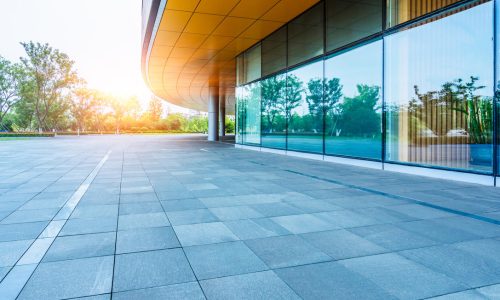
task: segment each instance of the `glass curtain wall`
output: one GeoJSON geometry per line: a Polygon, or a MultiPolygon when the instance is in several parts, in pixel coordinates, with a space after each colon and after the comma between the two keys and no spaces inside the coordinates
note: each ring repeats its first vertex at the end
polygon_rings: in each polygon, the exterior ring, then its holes
{"type": "Polygon", "coordinates": [[[381,159],[382,143],[381,135],[382,115],[382,98],[381,100],[383,53],[382,55],[383,42],[380,40],[372,43],[327,59],[325,63],[324,99],[325,105],[326,130],[325,135],[325,153],[330,154],[375,159],[381,159]]]}
{"type": "Polygon", "coordinates": [[[420,26],[413,26],[385,38],[385,96],[388,118],[387,148],[386,157],[389,160],[419,164],[491,172],[492,164],[493,48],[493,3],[489,2],[466,10],[460,10],[451,15],[447,12],[446,17],[429,20],[420,26]]]}
{"type": "MultiPolygon", "coordinates": [[[[500,102],[495,113],[495,93],[500,94],[500,80],[495,85],[494,2],[500,7],[500,0],[491,1],[481,0],[468,2],[396,29],[388,28],[386,34],[333,54],[308,62],[313,57],[321,55],[323,41],[329,50],[339,48],[381,31],[381,25],[363,13],[357,18],[345,18],[352,7],[363,7],[374,16],[378,14],[375,1],[326,0],[263,40],[261,47],[252,48],[237,60],[237,74],[246,80],[238,80],[237,97],[237,140],[241,143],[260,144],[265,147],[324,154],[381,160],[389,162],[486,173],[500,172],[498,164],[494,167],[494,144],[500,143],[500,137],[494,134],[494,118],[500,119],[500,102]],[[249,64],[244,60],[261,61],[262,70],[248,73],[249,64]],[[324,21],[321,12],[326,3],[327,17],[324,21]],[[323,34],[320,24],[326,21],[327,31],[323,34]],[[248,77],[255,78],[256,82],[248,84],[248,77]],[[316,26],[318,31],[311,30],[316,26]]],[[[387,0],[386,22],[392,27],[457,3],[457,1],[437,1],[387,0]]],[[[500,122],[496,121],[496,131],[500,133],[500,122]]],[[[500,161],[500,148],[496,148],[497,158],[500,161]]],[[[497,46],[497,60],[500,60],[500,50],[497,46]]],[[[496,68],[497,78],[500,78],[500,68],[496,68]]]]}
{"type": "Polygon", "coordinates": [[[286,85],[287,103],[286,113],[288,122],[288,135],[287,146],[289,150],[293,150],[318,153],[323,153],[323,61],[319,61],[298,68],[287,73],[287,81],[286,85]]]}
{"type": "Polygon", "coordinates": [[[286,114],[287,110],[286,95],[286,74],[278,74],[261,81],[261,97],[262,135],[261,139],[263,147],[282,149],[286,149],[286,131],[287,125],[286,114]]]}

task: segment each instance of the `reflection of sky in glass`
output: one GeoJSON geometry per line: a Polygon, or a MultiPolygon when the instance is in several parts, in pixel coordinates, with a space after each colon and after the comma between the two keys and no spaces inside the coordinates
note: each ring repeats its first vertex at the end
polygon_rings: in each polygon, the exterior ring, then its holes
{"type": "Polygon", "coordinates": [[[478,84],[487,86],[482,91],[482,95],[491,95],[492,82],[493,50],[493,3],[489,2],[436,21],[391,35],[385,39],[386,45],[385,51],[386,63],[386,100],[392,102],[402,101],[404,104],[414,96],[414,85],[418,86],[421,93],[438,90],[445,83],[460,78],[467,82],[472,75],[480,78],[478,84]]]}
{"type": "Polygon", "coordinates": [[[334,78],[339,78],[342,86],[343,97],[353,97],[358,95],[357,86],[359,84],[363,84],[373,86],[381,86],[382,78],[382,41],[377,41],[372,43],[350,51],[328,59],[325,62],[325,76],[328,80],[334,78]]]}

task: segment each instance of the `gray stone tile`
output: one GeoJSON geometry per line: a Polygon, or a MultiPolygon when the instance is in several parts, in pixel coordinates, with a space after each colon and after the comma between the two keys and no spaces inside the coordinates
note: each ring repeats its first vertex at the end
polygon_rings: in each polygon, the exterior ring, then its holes
{"type": "Polygon", "coordinates": [[[296,215],[304,213],[299,209],[293,206],[283,202],[276,202],[274,203],[265,203],[253,205],[251,207],[266,217],[272,217],[281,216],[296,215]]]}
{"type": "Polygon", "coordinates": [[[190,210],[176,211],[167,212],[168,218],[172,225],[181,225],[201,223],[215,222],[220,220],[209,210],[207,209],[198,209],[194,210],[190,210]]]}
{"type": "Polygon", "coordinates": [[[436,297],[429,298],[427,299],[440,300],[478,300],[495,299],[493,298],[487,298],[482,295],[476,291],[474,290],[468,290],[466,291],[465,291],[454,293],[444,295],[436,297]]]}
{"type": "Polygon", "coordinates": [[[151,213],[163,212],[163,208],[159,202],[144,202],[142,203],[130,203],[120,204],[119,210],[119,214],[122,215],[138,214],[151,213]]]}
{"type": "Polygon", "coordinates": [[[195,183],[191,184],[186,184],[186,188],[190,191],[209,190],[219,189],[219,187],[211,183],[195,183]]]}
{"type": "Polygon", "coordinates": [[[57,237],[45,255],[43,259],[44,262],[51,261],[59,261],[64,260],[100,256],[113,255],[115,251],[115,232],[109,232],[107,233],[102,233],[79,235],[57,237]]]}
{"type": "Polygon", "coordinates": [[[118,254],[124,253],[144,251],[164,249],[180,247],[180,245],[174,232],[171,227],[156,227],[152,228],[144,228],[121,231],[118,231],[117,235],[116,252],[118,254]]]}
{"type": "Polygon", "coordinates": [[[450,278],[440,273],[431,270],[421,265],[392,253],[350,259],[339,261],[339,263],[351,270],[360,274],[373,282],[395,297],[405,299],[410,299],[425,298],[460,291],[466,289],[465,286],[450,278]]]}
{"type": "Polygon", "coordinates": [[[196,282],[190,282],[188,283],[184,283],[158,287],[130,291],[115,293],[113,295],[113,299],[118,300],[153,299],[178,300],[182,299],[191,300],[204,300],[205,298],[203,293],[198,283],[196,282]]]}
{"type": "Polygon", "coordinates": [[[11,267],[0,267],[0,282],[2,281],[5,276],[10,271],[11,267]]]}
{"type": "Polygon", "coordinates": [[[247,206],[235,206],[233,207],[229,207],[211,208],[210,211],[215,215],[222,221],[239,220],[243,219],[256,218],[264,217],[265,216],[251,208],[247,206]]]}
{"type": "Polygon", "coordinates": [[[444,274],[469,287],[479,287],[500,282],[500,262],[489,260],[482,256],[460,250],[451,245],[440,246],[418,249],[404,251],[399,253],[411,260],[444,274]]]}
{"type": "Polygon", "coordinates": [[[333,231],[329,231],[310,233],[301,235],[305,240],[331,257],[337,260],[357,257],[378,254],[388,252],[388,250],[358,236],[346,230],[335,230],[333,231]]]}
{"type": "Polygon", "coordinates": [[[332,258],[310,244],[300,237],[293,235],[283,236],[251,240],[244,241],[248,247],[271,268],[280,268],[327,261],[332,260],[332,258]]]}
{"type": "Polygon", "coordinates": [[[203,223],[197,224],[185,225],[173,226],[179,240],[183,247],[197,245],[217,243],[235,241],[239,238],[233,234],[222,222],[214,222],[212,223],[203,223]]]}
{"type": "Polygon", "coordinates": [[[14,266],[19,259],[30,246],[34,240],[18,240],[20,241],[0,242],[0,267],[14,266]]]}
{"type": "Polygon", "coordinates": [[[178,249],[170,249],[166,250],[162,250],[125,254],[117,255],[115,261],[113,292],[147,288],[165,285],[195,281],[196,279],[182,250],[178,249]]]}
{"type": "Polygon", "coordinates": [[[303,299],[396,299],[371,281],[355,272],[349,270],[337,262],[327,262],[303,266],[287,268],[275,270],[275,273],[285,282],[303,299]]]}
{"type": "Polygon", "coordinates": [[[431,246],[439,244],[439,243],[415,233],[409,232],[389,224],[385,224],[383,225],[378,225],[347,229],[351,232],[371,242],[391,251],[396,251],[431,246]]]}
{"type": "Polygon", "coordinates": [[[107,232],[116,231],[117,225],[117,220],[113,218],[100,218],[96,219],[72,219],[68,220],[64,226],[59,234],[60,236],[69,235],[85,234],[94,233],[107,232]]]}
{"type": "Polygon", "coordinates": [[[59,208],[50,208],[48,209],[26,210],[18,210],[14,212],[0,222],[2,224],[26,223],[46,221],[51,220],[56,214],[59,208]]]}
{"type": "Polygon", "coordinates": [[[311,213],[324,212],[343,209],[342,208],[338,206],[319,199],[306,199],[308,200],[303,200],[287,201],[288,204],[298,209],[304,213],[311,213]]]}
{"type": "Polygon", "coordinates": [[[244,240],[262,238],[283,235],[287,235],[292,233],[281,226],[269,219],[252,219],[250,220],[244,220],[228,221],[224,223],[239,239],[244,240]]]}
{"type": "Polygon", "coordinates": [[[82,300],[110,300],[111,298],[111,294],[100,294],[102,295],[98,295],[85,297],[71,298],[72,299],[77,300],[75,299],[82,300]]]}
{"type": "Polygon", "coordinates": [[[200,282],[201,285],[208,299],[239,299],[243,300],[258,299],[288,299],[300,299],[288,286],[271,271],[264,271],[266,272],[253,273],[206,280],[200,282]]]}
{"type": "Polygon", "coordinates": [[[160,201],[163,207],[166,212],[175,211],[189,210],[196,209],[202,209],[207,207],[198,199],[184,199],[180,200],[160,201]]]}
{"type": "Polygon", "coordinates": [[[487,299],[499,299],[500,297],[500,284],[497,284],[493,285],[476,289],[475,291],[479,293],[485,297],[487,299]]]}
{"type": "Polygon", "coordinates": [[[140,228],[156,227],[160,227],[169,226],[170,224],[165,213],[161,212],[162,213],[151,213],[141,214],[123,215],[119,216],[118,227],[119,230],[126,230],[140,228]]]}
{"type": "Polygon", "coordinates": [[[271,218],[271,220],[280,225],[289,231],[296,234],[312,232],[332,230],[335,229],[339,229],[339,227],[333,224],[315,216],[310,214],[302,214],[300,215],[284,216],[271,218]]]}
{"type": "Polygon", "coordinates": [[[90,205],[88,206],[77,206],[71,215],[70,219],[83,218],[87,219],[92,218],[116,218],[118,214],[118,205],[90,205]]]}
{"type": "Polygon", "coordinates": [[[380,224],[381,222],[375,219],[355,212],[350,210],[340,210],[334,211],[321,213],[317,213],[313,214],[315,216],[336,226],[336,228],[349,228],[367,226],[371,225],[380,224]]]}
{"type": "Polygon", "coordinates": [[[208,245],[194,246],[184,248],[187,257],[199,281],[200,280],[255,272],[267,270],[269,268],[242,242],[231,242],[208,245]]]}
{"type": "Polygon", "coordinates": [[[442,223],[438,223],[433,220],[419,220],[421,221],[405,222],[397,224],[395,225],[407,231],[414,232],[433,240],[442,243],[451,243],[469,240],[478,239],[482,237],[471,233],[457,228],[453,228],[449,227],[442,223]]]}
{"type": "Polygon", "coordinates": [[[44,229],[48,222],[35,222],[31,223],[8,224],[0,225],[0,242],[22,240],[35,239],[44,229]]]}
{"type": "MultiPolygon", "coordinates": [[[[122,189],[122,195],[120,195],[120,202],[121,204],[126,203],[132,203],[153,202],[157,202],[158,200],[156,194],[148,189],[149,192],[140,193],[134,194],[136,193],[123,193],[123,187],[122,189]]],[[[129,190],[131,189],[133,190],[137,188],[129,188],[129,190]]]]}
{"type": "Polygon", "coordinates": [[[113,256],[108,256],[104,257],[98,257],[63,261],[55,262],[41,263],[35,271],[17,299],[58,299],[71,298],[109,293],[111,289],[113,266],[113,256]]]}

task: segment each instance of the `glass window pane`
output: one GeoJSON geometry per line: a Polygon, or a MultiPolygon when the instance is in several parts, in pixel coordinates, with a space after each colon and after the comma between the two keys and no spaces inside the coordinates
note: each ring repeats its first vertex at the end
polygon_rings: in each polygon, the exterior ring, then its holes
{"type": "Polygon", "coordinates": [[[236,57],[236,79],[237,85],[241,85],[245,83],[246,82],[245,78],[244,61],[244,54],[240,54],[240,55],[236,57]]]}
{"type": "Polygon", "coordinates": [[[242,142],[243,130],[243,122],[245,111],[244,103],[242,95],[243,95],[243,87],[237,87],[236,90],[236,125],[235,142],[239,144],[243,143],[242,142]]]}
{"type": "Polygon", "coordinates": [[[381,137],[381,118],[382,54],[382,41],[378,41],[325,60],[325,115],[326,119],[325,148],[325,154],[331,154],[376,159],[381,159],[382,142],[381,137]]]}
{"type": "Polygon", "coordinates": [[[289,23],[288,28],[288,65],[291,66],[302,62],[308,59],[323,54],[323,11],[324,7],[323,3],[321,3],[289,23]]]}
{"type": "Polygon", "coordinates": [[[326,3],[326,31],[326,37],[327,51],[335,49],[348,44],[365,37],[369,36],[382,30],[382,0],[327,0],[326,3]]]}
{"type": "Polygon", "coordinates": [[[283,27],[262,41],[262,77],[272,73],[282,70],[286,68],[286,42],[287,36],[286,32],[286,27],[283,27]]]}
{"type": "Polygon", "coordinates": [[[287,73],[287,105],[288,127],[288,150],[293,150],[320,153],[323,153],[323,90],[322,86],[323,78],[323,62],[319,61],[296,69],[287,73]]]}
{"type": "Polygon", "coordinates": [[[266,79],[261,82],[262,108],[262,146],[266,147],[284,149],[286,148],[286,75],[280,74],[266,79]]]}
{"type": "Polygon", "coordinates": [[[259,79],[261,76],[261,49],[260,44],[258,44],[245,52],[245,74],[246,74],[245,78],[245,82],[250,82],[254,80],[259,79]]]}
{"type": "Polygon", "coordinates": [[[242,137],[242,143],[247,144],[260,144],[260,131],[261,133],[260,124],[261,120],[260,113],[260,95],[261,91],[260,87],[260,83],[256,82],[242,87],[241,93],[240,97],[243,104],[243,113],[242,126],[243,130],[242,137]]]}
{"type": "Polygon", "coordinates": [[[391,27],[416,18],[460,1],[462,0],[387,0],[387,26],[391,27]]]}
{"type": "Polygon", "coordinates": [[[492,172],[492,134],[493,46],[493,6],[491,1],[466,10],[458,9],[454,14],[448,13],[442,18],[435,18],[430,22],[396,33],[385,38],[385,95],[388,118],[387,155],[388,160],[488,172],[492,172]]]}

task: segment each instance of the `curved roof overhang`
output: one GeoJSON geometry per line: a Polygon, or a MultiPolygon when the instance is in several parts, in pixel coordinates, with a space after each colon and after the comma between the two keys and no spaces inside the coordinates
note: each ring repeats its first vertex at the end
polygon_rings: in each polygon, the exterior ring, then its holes
{"type": "Polygon", "coordinates": [[[318,0],[153,0],[143,42],[142,65],[143,74],[146,82],[155,95],[171,103],[184,107],[202,111],[207,111],[210,86],[218,86],[220,94],[225,96],[227,113],[234,113],[234,96],[236,79],[235,62],[236,56],[256,43],[318,2],[318,0]]]}

